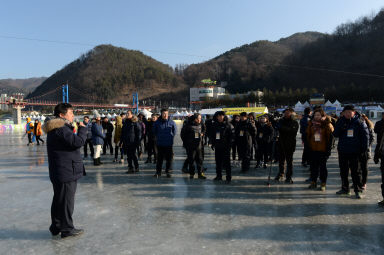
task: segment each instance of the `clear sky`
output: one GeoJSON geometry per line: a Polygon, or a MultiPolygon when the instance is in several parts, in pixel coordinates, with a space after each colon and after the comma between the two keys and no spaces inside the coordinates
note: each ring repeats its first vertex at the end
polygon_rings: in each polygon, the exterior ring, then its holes
{"type": "Polygon", "coordinates": [[[384,5],[383,0],[212,0],[68,0],[64,1],[52,0],[1,0],[0,5],[0,78],[21,78],[49,76],[97,45],[106,43],[131,49],[140,50],[158,60],[172,66],[179,63],[198,63],[209,59],[232,48],[259,40],[269,40],[274,41],[297,32],[312,31],[332,33],[339,24],[355,20],[363,16],[377,13],[384,5]],[[10,37],[66,42],[73,42],[76,44],[14,39],[10,37]]]}

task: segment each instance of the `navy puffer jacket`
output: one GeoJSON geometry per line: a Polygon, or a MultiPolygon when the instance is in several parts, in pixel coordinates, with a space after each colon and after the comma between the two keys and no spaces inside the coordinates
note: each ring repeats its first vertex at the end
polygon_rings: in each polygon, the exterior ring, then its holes
{"type": "Polygon", "coordinates": [[[333,133],[335,137],[339,138],[338,145],[338,149],[339,153],[350,154],[357,154],[366,152],[368,148],[369,136],[368,128],[366,124],[360,120],[360,114],[356,113],[352,119],[348,120],[344,117],[342,117],[336,122],[335,129],[333,133]]]}
{"type": "Polygon", "coordinates": [[[84,144],[87,138],[87,127],[79,127],[76,135],[73,131],[74,127],[67,121],[60,118],[56,118],[50,120],[44,124],[43,129],[46,134],[47,132],[47,146],[49,169],[49,175],[52,182],[68,182],[75,181],[85,175],[85,171],[80,150],[80,149],[84,144]]]}

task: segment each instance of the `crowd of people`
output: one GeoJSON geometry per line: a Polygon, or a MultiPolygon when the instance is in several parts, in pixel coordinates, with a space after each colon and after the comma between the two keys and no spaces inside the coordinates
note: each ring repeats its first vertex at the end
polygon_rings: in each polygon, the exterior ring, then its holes
{"type": "MultiPolygon", "coordinates": [[[[197,178],[205,180],[204,154],[206,149],[213,149],[215,158],[216,175],[213,180],[217,182],[223,181],[223,170],[225,170],[225,183],[232,183],[232,166],[240,166],[242,174],[250,171],[252,159],[256,161],[255,168],[272,168],[272,164],[278,162],[278,172],[274,180],[278,182],[293,183],[293,157],[296,147],[296,138],[299,128],[303,145],[302,166],[310,169],[309,188],[325,192],[328,177],[327,162],[338,138],[337,147],[341,181],[341,189],[335,193],[341,196],[350,196],[352,188],[357,199],[362,199],[367,188],[368,162],[372,157],[371,152],[375,132],[377,136],[377,143],[373,159],[376,164],[381,163],[382,180],[381,191],[384,199],[384,117],[374,125],[365,115],[357,112],[353,106],[347,105],[339,116],[328,116],[321,107],[307,108],[299,122],[293,109],[289,108],[285,109],[282,115],[274,114],[257,116],[252,113],[243,112],[230,118],[222,111],[217,111],[212,117],[208,116],[204,122],[200,113],[195,113],[184,121],[180,134],[187,157],[183,165],[182,172],[188,174],[190,179],[194,179],[197,171],[197,178]],[[352,178],[352,187],[349,183],[349,171],[352,178]]],[[[96,114],[92,120],[87,116],[74,127],[73,122],[73,110],[71,104],[59,104],[55,109],[55,118],[47,121],[43,127],[47,137],[47,145],[50,176],[54,189],[54,198],[52,204],[52,218],[51,233],[61,232],[64,237],[81,233],[83,231],[74,229],[72,221],[73,202],[77,179],[86,174],[79,148],[84,147],[84,158],[88,158],[88,147],[95,166],[101,166],[101,154],[106,155],[108,150],[114,157],[113,161],[123,163],[126,155],[128,164],[127,175],[139,172],[139,159],[143,157],[143,152],[147,153],[146,164],[154,163],[156,167],[154,178],[161,178],[163,163],[165,160],[165,174],[167,178],[172,178],[172,164],[174,156],[173,146],[175,137],[178,133],[176,124],[171,118],[167,109],[162,109],[160,114],[153,114],[148,120],[141,112],[136,116],[130,110],[117,116],[114,125],[108,119],[96,114]],[[63,209],[67,210],[65,215],[60,214],[63,209]]],[[[29,120],[26,133],[40,136],[39,123],[32,125],[29,120]]],[[[384,207],[384,200],[378,204],[384,207]]]]}
{"type": "MultiPolygon", "coordinates": [[[[296,135],[300,132],[303,146],[302,167],[309,167],[309,189],[325,191],[328,176],[327,163],[338,138],[337,149],[339,161],[341,184],[341,189],[335,194],[342,195],[351,195],[352,188],[356,198],[362,198],[367,187],[368,167],[368,162],[371,157],[371,150],[375,132],[378,137],[374,160],[376,164],[383,158],[382,153],[384,125],[381,120],[374,125],[366,115],[358,113],[352,106],[346,106],[340,116],[326,114],[321,107],[306,108],[299,121],[293,109],[289,108],[285,109],[282,114],[264,114],[258,117],[253,113],[242,112],[240,115],[226,116],[225,112],[219,111],[212,116],[206,116],[205,121],[197,112],[184,120],[180,135],[187,155],[181,171],[193,178],[206,179],[204,161],[205,150],[210,149],[214,150],[216,167],[216,176],[213,181],[221,181],[225,169],[225,182],[230,183],[232,179],[232,167],[237,166],[241,168],[241,173],[247,173],[250,169],[252,160],[256,161],[254,168],[267,168],[274,163],[278,163],[278,172],[274,180],[278,182],[293,183],[293,156],[296,149],[296,135]],[[349,171],[352,178],[352,187],[349,183],[349,171]]],[[[116,117],[114,125],[107,117],[102,119],[97,113],[92,120],[86,115],[83,122],[87,129],[87,138],[84,145],[84,158],[87,158],[89,147],[94,161],[94,165],[98,166],[102,164],[100,159],[101,151],[105,156],[108,150],[114,157],[113,162],[124,163],[125,155],[128,163],[127,175],[139,172],[139,159],[143,158],[143,153],[147,153],[146,164],[154,162],[156,170],[154,177],[160,178],[162,174],[163,161],[165,160],[165,174],[169,179],[172,173],[173,149],[174,138],[177,133],[177,127],[175,123],[169,116],[167,109],[163,109],[160,114],[154,113],[148,120],[142,112],[136,116],[130,110],[116,117]]]]}

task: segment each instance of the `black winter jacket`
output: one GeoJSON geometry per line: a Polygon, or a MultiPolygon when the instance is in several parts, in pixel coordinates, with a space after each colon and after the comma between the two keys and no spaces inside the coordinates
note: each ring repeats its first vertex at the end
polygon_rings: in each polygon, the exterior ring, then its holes
{"type": "Polygon", "coordinates": [[[290,152],[294,152],[296,148],[296,138],[299,127],[298,122],[295,120],[291,118],[287,119],[283,117],[279,121],[277,126],[279,134],[278,143],[279,148],[283,150],[284,151],[290,152]]]}
{"type": "Polygon", "coordinates": [[[230,150],[232,145],[235,141],[235,131],[232,125],[226,121],[222,122],[222,123],[215,121],[213,124],[211,129],[210,140],[213,147],[219,149],[225,149],[230,150]]]}
{"type": "Polygon", "coordinates": [[[204,135],[204,129],[201,123],[199,124],[192,122],[190,122],[183,126],[182,130],[180,135],[183,142],[183,146],[187,149],[194,149],[201,148],[202,146],[202,135],[204,135]]]}
{"type": "Polygon", "coordinates": [[[50,120],[44,124],[43,129],[46,134],[47,132],[47,146],[49,170],[49,177],[52,182],[68,182],[75,181],[85,175],[85,171],[80,149],[85,144],[87,137],[87,127],[79,127],[77,135],[73,132],[74,128],[68,121],[60,118],[56,118],[50,120]]]}
{"type": "Polygon", "coordinates": [[[345,119],[347,118],[342,117],[337,121],[333,135],[339,139],[338,144],[338,149],[339,153],[352,154],[358,154],[366,152],[368,150],[369,136],[369,132],[366,124],[360,120],[360,114],[356,113],[354,117],[350,120],[345,119]]]}

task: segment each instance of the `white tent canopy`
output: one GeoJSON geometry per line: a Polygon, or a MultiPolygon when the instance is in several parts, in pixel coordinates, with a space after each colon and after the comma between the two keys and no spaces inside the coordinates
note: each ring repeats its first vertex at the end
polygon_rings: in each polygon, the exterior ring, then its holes
{"type": "Polygon", "coordinates": [[[172,117],[181,117],[182,116],[180,112],[176,111],[176,113],[172,114],[172,117]]]}
{"type": "Polygon", "coordinates": [[[310,107],[310,105],[308,101],[305,101],[304,105],[303,103],[303,107],[310,107]]]}
{"type": "Polygon", "coordinates": [[[222,108],[214,108],[210,109],[203,109],[199,111],[201,115],[213,115],[218,111],[222,111],[222,108]]]}
{"type": "Polygon", "coordinates": [[[139,112],[141,113],[146,117],[144,118],[148,118],[151,117],[152,113],[153,112],[148,111],[150,110],[144,109],[141,111],[139,112]]]}
{"type": "Polygon", "coordinates": [[[328,100],[324,105],[324,106],[329,107],[335,106],[328,100]]]}
{"type": "Polygon", "coordinates": [[[303,106],[301,102],[299,101],[295,104],[295,108],[298,107],[302,107],[303,106]]]}
{"type": "Polygon", "coordinates": [[[333,106],[337,107],[341,107],[341,103],[337,100],[335,100],[335,103],[334,101],[333,106]]]}

